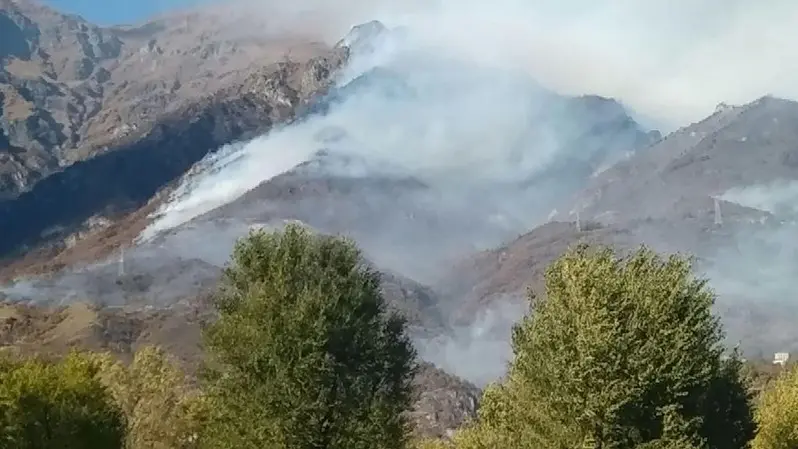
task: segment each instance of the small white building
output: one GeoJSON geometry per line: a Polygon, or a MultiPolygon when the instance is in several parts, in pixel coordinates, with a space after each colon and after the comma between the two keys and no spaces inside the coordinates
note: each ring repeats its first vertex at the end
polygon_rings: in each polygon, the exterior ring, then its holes
{"type": "Polygon", "coordinates": [[[785,366],[789,359],[790,354],[786,352],[778,352],[780,353],[775,353],[774,356],[773,364],[777,364],[783,366],[785,366]]]}

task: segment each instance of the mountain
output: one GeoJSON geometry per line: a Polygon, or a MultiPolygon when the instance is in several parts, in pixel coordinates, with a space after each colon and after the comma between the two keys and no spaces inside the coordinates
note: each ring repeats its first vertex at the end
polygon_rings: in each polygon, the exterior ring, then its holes
{"type": "Polygon", "coordinates": [[[461,259],[434,288],[444,296],[458,298],[458,313],[468,319],[476,311],[509,298],[521,298],[530,285],[538,294],[545,294],[541,280],[546,266],[570,246],[580,242],[607,244],[624,252],[643,244],[665,253],[681,252],[694,255],[697,274],[707,277],[718,296],[716,312],[722,317],[730,344],[740,343],[749,355],[798,349],[798,344],[790,322],[798,311],[798,304],[791,300],[794,289],[792,274],[798,267],[795,261],[796,200],[798,174],[792,161],[798,156],[798,102],[766,96],[749,104],[734,107],[722,106],[707,119],[680,129],[592,177],[584,188],[567,200],[550,216],[551,221],[501,246],[461,259]]]}
{"type": "MultiPolygon", "coordinates": [[[[119,138],[115,147],[48,176],[17,197],[0,204],[0,252],[7,257],[0,279],[16,280],[2,289],[8,299],[44,305],[86,300],[106,307],[165,308],[190,305],[213,288],[235,240],[253,227],[300,220],[320,232],[353,237],[383,278],[383,292],[391,305],[409,318],[415,339],[431,362],[440,362],[448,340],[438,338],[452,331],[448,309],[460,300],[452,294],[444,301],[437,286],[451,263],[511,239],[543,222],[551,208],[583,187],[594,173],[659,139],[659,134],[640,128],[617,101],[596,96],[561,96],[545,89],[525,75],[437,57],[411,47],[394,58],[371,60],[379,43],[389,39],[401,49],[403,34],[372,23],[359,28],[321,55],[297,61],[282,61],[254,71],[243,81],[160,116],[151,125],[119,138]]],[[[493,377],[449,364],[446,368],[482,384],[493,377]]],[[[504,342],[501,330],[496,330],[496,343],[504,342]]]]}
{"type": "Polygon", "coordinates": [[[211,9],[171,14],[134,27],[97,27],[77,16],[62,14],[33,0],[1,0],[0,5],[0,183],[0,198],[11,198],[31,189],[36,182],[73,163],[117,149],[119,139],[151,130],[159,120],[186,108],[216,92],[237,86],[264,67],[285,60],[304,61],[327,52],[330,47],[305,36],[246,32],[257,28],[257,22],[211,9]]]}
{"type": "MultiPolygon", "coordinates": [[[[57,150],[55,141],[36,146],[14,133],[18,116],[5,109],[0,122],[10,124],[5,133],[6,149],[0,148],[0,161],[8,162],[8,176],[23,183],[7,192],[25,192],[0,202],[0,257],[53,238],[99,228],[139,208],[208,153],[228,143],[262,133],[275,124],[291,119],[299,107],[329,86],[332,76],[348,57],[346,48],[335,49],[312,43],[300,48],[287,41],[269,37],[262,41],[244,40],[243,49],[227,48],[223,55],[217,52],[200,58],[207,48],[227,42],[215,22],[191,15],[182,22],[173,17],[142,26],[150,31],[86,28],[117,37],[114,42],[121,42],[118,58],[129,58],[107,63],[112,75],[102,86],[125,85],[100,99],[110,113],[130,127],[123,133],[109,132],[105,127],[98,135],[108,137],[101,151],[79,154],[91,140],[91,129],[105,110],[99,110],[83,127],[89,134],[72,139],[77,146],[57,150]],[[194,86],[181,97],[180,90],[167,98],[142,96],[150,77],[160,80],[176,78],[176,84],[194,86]],[[46,154],[49,166],[34,177],[42,181],[35,184],[19,161],[31,161],[30,154],[46,154]],[[153,42],[163,39],[169,52],[143,53],[130,47],[145,35],[153,42]],[[180,81],[180,74],[206,77],[205,84],[188,80],[180,81]],[[157,98],[169,107],[147,106],[150,98],[157,98]],[[292,55],[293,60],[277,57],[277,48],[292,55]],[[162,71],[151,72],[148,64],[159,67],[163,61],[162,71]],[[213,85],[209,84],[216,75],[223,78],[213,85]],[[78,160],[62,168],[73,155],[78,160]],[[130,108],[145,108],[148,112],[136,112],[130,108]],[[128,78],[113,78],[117,72],[128,78]],[[132,119],[127,114],[134,114],[142,120],[132,119]],[[192,33],[206,37],[194,39],[192,33]]],[[[64,36],[73,22],[89,27],[77,18],[62,16],[46,8],[23,2],[5,4],[2,13],[32,27],[28,47],[37,49],[39,56],[17,51],[3,59],[2,73],[12,71],[23,57],[34,58],[38,68],[50,65],[50,34],[64,36]],[[48,26],[66,26],[65,30],[44,32],[45,26],[28,18],[49,19],[48,26]]],[[[59,106],[43,102],[35,114],[56,114],[59,106]]],[[[60,83],[56,78],[36,74],[38,82],[60,83]]],[[[17,75],[7,75],[14,81],[17,75]]]]}
{"type": "MultiPolygon", "coordinates": [[[[609,221],[623,222],[632,219],[681,219],[700,210],[707,211],[707,199],[716,197],[725,201],[723,195],[731,189],[773,182],[779,180],[792,180],[798,177],[798,153],[795,149],[798,133],[794,126],[798,118],[798,103],[771,97],[764,97],[750,104],[734,107],[721,107],[711,116],[700,122],[676,131],[642,153],[619,163],[594,178],[574,201],[574,207],[578,206],[583,216],[609,221]]],[[[564,218],[563,213],[554,218],[564,218]]]]}
{"type": "MultiPolygon", "coordinates": [[[[297,165],[271,178],[254,173],[240,196],[226,199],[218,206],[185,218],[193,227],[223,220],[249,224],[280,219],[298,219],[325,233],[352,236],[376,264],[425,283],[433,281],[442,264],[480,249],[489,248],[526,231],[543,221],[551,206],[581,188],[591,175],[604,165],[657,139],[659,135],[641,130],[615,101],[598,97],[563,97],[540,90],[529,81],[514,79],[509,87],[492,85],[493,79],[467,78],[474,68],[427,67],[423,83],[396,68],[373,69],[332,91],[314,105],[316,113],[264,141],[236,149],[237,164],[270,164],[271,143],[291,142],[300,154],[297,165]],[[474,142],[460,142],[459,123],[472,118],[444,113],[413,119],[409,114],[430,104],[446,104],[447,100],[462,101],[462,90],[450,87],[455,81],[446,75],[456,69],[463,84],[515,95],[518,103],[534,104],[523,119],[521,135],[506,137],[488,123],[477,125],[486,131],[478,137],[489,140],[495,132],[498,138],[491,158],[483,163],[467,161],[449,167],[434,160],[424,161],[426,151],[452,151],[453,155],[443,154],[439,157],[454,157],[474,142]],[[393,122],[398,139],[386,142],[383,135],[370,133],[371,121],[381,121],[384,117],[402,117],[393,122]],[[451,142],[428,150],[425,134],[440,128],[450,128],[451,142]],[[352,102],[359,106],[354,118],[349,115],[352,102]],[[444,92],[438,82],[447,83],[451,93],[444,92]],[[367,97],[369,105],[358,103],[367,97]]],[[[204,190],[193,185],[229,182],[223,173],[237,169],[221,165],[204,169],[209,178],[192,175],[183,180],[184,195],[170,200],[176,210],[180,205],[204,201],[204,190]]],[[[492,100],[500,108],[502,96],[492,100]]]]}
{"type": "MultiPolygon", "coordinates": [[[[108,152],[74,164],[46,178],[18,198],[0,203],[0,254],[6,254],[8,262],[0,277],[7,279],[24,273],[35,274],[99,261],[136,239],[165,227],[163,219],[200,226],[223,219],[243,226],[280,219],[299,219],[324,232],[352,235],[377,265],[427,284],[443,262],[499,243],[540,223],[552,204],[582,187],[592,173],[659,138],[658,133],[643,131],[614,100],[593,96],[563,97],[545,90],[527,77],[407,52],[403,59],[371,67],[363,62],[373,50],[362,39],[388,40],[391,32],[375,22],[357,28],[327,53],[299,62],[280,62],[251,73],[245,80],[162,116],[149,128],[141,128],[122,138],[108,152]],[[487,146],[494,146],[495,156],[483,161],[463,159],[457,167],[445,166],[459,152],[477,159],[487,146]],[[206,201],[199,193],[218,196],[217,181],[236,188],[228,197],[206,201]],[[391,119],[399,137],[385,142],[385,134],[371,133],[391,119]],[[345,79],[353,64],[364,72],[327,90],[339,74],[345,79]],[[184,202],[202,207],[182,218],[170,211],[185,210],[184,202]],[[232,170],[246,171],[232,182],[219,178],[232,170]],[[284,167],[271,175],[250,167],[284,167]],[[408,246],[400,252],[393,248],[399,240],[408,246]],[[344,42],[357,42],[355,55],[344,42]],[[452,104],[463,106],[452,115],[452,104]],[[276,164],[271,156],[283,152],[276,164]],[[472,130],[460,125],[473,121],[472,130]]],[[[220,248],[218,253],[226,256],[230,247],[220,248]]]]}
{"type": "MultiPolygon", "coordinates": [[[[798,104],[769,96],[743,106],[720,106],[712,116],[664,136],[638,125],[619,101],[594,95],[564,96],[547,90],[526,75],[444,57],[414,46],[403,30],[391,30],[376,21],[357,26],[334,46],[313,46],[313,51],[276,62],[265,53],[262,61],[236,71],[235,80],[203,87],[209,95],[175,97],[134,130],[115,137],[107,149],[56,170],[0,203],[0,253],[6,256],[0,279],[16,281],[3,289],[9,299],[46,303],[86,299],[101,305],[167,308],[189,304],[213,288],[235,240],[250,229],[298,220],[320,233],[350,236],[364,251],[365,261],[383,273],[383,290],[391,305],[410,318],[419,343],[458,333],[484,311],[521,297],[529,285],[540,293],[545,266],[575,242],[607,243],[625,251],[643,243],[663,252],[682,251],[697,255],[697,270],[708,275],[719,295],[718,310],[729,322],[730,339],[745,337],[755,350],[794,344],[782,325],[754,336],[754,325],[776,320],[762,309],[791,316],[792,302],[774,300],[790,293],[790,284],[765,273],[767,250],[785,267],[790,267],[788,234],[796,220],[794,150],[798,104]],[[769,279],[767,288],[756,283],[757,279],[769,279]]],[[[207,19],[187,13],[158,19],[138,27],[96,28],[121,42],[118,56],[96,63],[113,74],[132,41],[160,36],[178,49],[183,24],[207,19]]],[[[157,79],[170,78],[180,64],[212,64],[213,53],[172,54],[157,79]]],[[[512,311],[472,339],[500,340],[519,313],[512,311]]],[[[161,50],[139,48],[124,70],[144,70],[137,60],[160,57],[161,50]]],[[[149,78],[143,76],[127,81],[131,93],[149,78]]],[[[209,33],[208,42],[227,42],[223,34],[209,33]]],[[[115,102],[109,111],[127,110],[115,102]]]]}

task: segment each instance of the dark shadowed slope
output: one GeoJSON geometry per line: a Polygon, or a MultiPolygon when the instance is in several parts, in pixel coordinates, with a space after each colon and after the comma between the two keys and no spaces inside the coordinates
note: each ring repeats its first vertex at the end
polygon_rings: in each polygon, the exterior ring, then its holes
{"type": "Polygon", "coordinates": [[[98,27],[75,15],[63,14],[36,0],[0,0],[0,162],[0,198],[10,198],[30,189],[36,182],[72,163],[117,149],[119,137],[138,134],[152,123],[203,99],[213,93],[239,85],[266,66],[288,59],[302,61],[329,51],[315,30],[298,26],[274,34],[274,18],[256,14],[231,14],[230,10],[199,8],[168,14],[136,27],[98,27]]]}

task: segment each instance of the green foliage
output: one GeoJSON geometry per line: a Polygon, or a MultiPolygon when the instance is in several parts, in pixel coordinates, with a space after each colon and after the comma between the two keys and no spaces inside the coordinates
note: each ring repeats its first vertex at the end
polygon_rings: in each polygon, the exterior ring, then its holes
{"type": "Polygon", "coordinates": [[[31,359],[22,361],[6,359],[0,363],[0,449],[113,449],[122,447],[124,438],[123,417],[97,376],[101,364],[93,357],[72,353],[60,362],[54,363],[31,359]]]}
{"type": "Polygon", "coordinates": [[[720,324],[710,311],[715,298],[704,280],[692,278],[690,260],[675,256],[663,259],[644,247],[627,258],[617,258],[609,248],[593,250],[584,245],[571,250],[546,270],[546,299],[530,294],[533,311],[513,331],[514,357],[506,383],[489,388],[483,400],[479,423],[458,436],[458,447],[463,448],[627,448],[683,448],[698,447],[730,449],[744,447],[754,434],[749,395],[736,352],[724,359],[720,324]]]}
{"type": "Polygon", "coordinates": [[[204,402],[199,392],[189,387],[186,377],[180,368],[162,349],[155,347],[145,347],[137,351],[131,364],[127,366],[106,356],[103,361],[102,379],[125,415],[127,427],[125,449],[184,449],[197,447],[197,435],[203,422],[204,402]]]}
{"type": "Polygon", "coordinates": [[[415,367],[415,354],[405,332],[405,321],[387,310],[379,291],[379,275],[363,266],[360,253],[351,242],[338,238],[314,235],[298,226],[290,225],[281,233],[254,232],[238,242],[214,303],[221,317],[206,330],[204,337],[209,358],[203,375],[211,411],[210,421],[201,437],[202,445],[211,448],[264,448],[387,449],[404,447],[407,441],[408,427],[403,412],[411,406],[411,382],[415,367]]]}
{"type": "Polygon", "coordinates": [[[790,449],[798,447],[798,368],[794,367],[784,372],[763,391],[756,412],[756,418],[758,425],[758,432],[751,445],[752,449],[790,449]]]}

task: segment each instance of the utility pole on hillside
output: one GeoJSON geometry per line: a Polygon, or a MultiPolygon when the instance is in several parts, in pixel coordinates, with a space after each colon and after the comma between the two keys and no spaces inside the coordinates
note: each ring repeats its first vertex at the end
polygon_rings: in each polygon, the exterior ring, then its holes
{"type": "Polygon", "coordinates": [[[722,226],[722,217],[720,203],[718,199],[714,197],[714,212],[715,218],[714,222],[716,226],[722,226]]]}
{"type": "Polygon", "coordinates": [[[120,254],[118,264],[118,277],[120,278],[124,277],[125,273],[124,258],[124,247],[120,247],[120,254]]]}
{"type": "Polygon", "coordinates": [[[580,216],[580,212],[577,208],[576,213],[576,226],[577,232],[581,232],[582,230],[580,216]]]}

